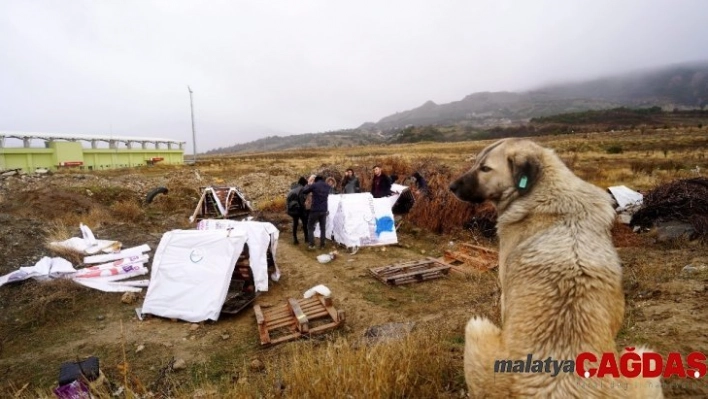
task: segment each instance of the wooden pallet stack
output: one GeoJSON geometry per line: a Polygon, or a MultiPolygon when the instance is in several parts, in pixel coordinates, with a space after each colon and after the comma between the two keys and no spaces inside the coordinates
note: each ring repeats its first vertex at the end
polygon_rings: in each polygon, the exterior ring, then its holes
{"type": "Polygon", "coordinates": [[[449,273],[451,266],[435,258],[428,257],[423,259],[419,260],[401,262],[381,267],[370,268],[369,271],[373,276],[384,283],[391,285],[399,285],[424,281],[439,278],[449,273]]]}
{"type": "Polygon", "coordinates": [[[272,345],[330,331],[338,327],[345,319],[345,312],[334,308],[331,297],[324,297],[320,295],[316,295],[310,298],[297,300],[289,298],[283,303],[271,307],[253,306],[259,331],[260,340],[262,345],[272,345]]]}
{"type": "MultiPolygon", "coordinates": [[[[228,293],[221,311],[221,313],[232,314],[238,313],[254,301],[259,293],[255,291],[255,285],[252,270],[250,266],[250,256],[248,244],[244,244],[243,249],[236,263],[229,287],[228,293]]],[[[275,264],[269,247],[267,253],[268,273],[274,272],[275,264]]]]}

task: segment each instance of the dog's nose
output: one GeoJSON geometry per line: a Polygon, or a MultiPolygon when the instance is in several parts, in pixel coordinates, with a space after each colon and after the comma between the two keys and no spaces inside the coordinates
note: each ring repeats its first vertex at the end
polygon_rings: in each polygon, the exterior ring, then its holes
{"type": "Polygon", "coordinates": [[[457,181],[454,182],[449,185],[449,187],[450,191],[454,192],[458,189],[459,185],[457,181]]]}

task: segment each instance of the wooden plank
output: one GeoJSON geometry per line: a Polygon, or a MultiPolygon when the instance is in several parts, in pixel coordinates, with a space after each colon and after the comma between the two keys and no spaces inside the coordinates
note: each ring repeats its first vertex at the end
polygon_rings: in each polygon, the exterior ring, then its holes
{"type": "Polygon", "coordinates": [[[341,323],[335,322],[331,322],[333,323],[330,323],[312,328],[311,333],[312,334],[314,334],[330,330],[335,328],[341,323]]]}
{"type": "Polygon", "coordinates": [[[329,315],[334,321],[339,321],[337,316],[336,309],[331,305],[331,301],[327,301],[324,297],[320,297],[318,298],[321,304],[329,315]]]}
{"type": "Polygon", "coordinates": [[[291,310],[288,306],[283,305],[273,309],[267,312],[268,318],[269,320],[276,319],[284,317],[292,317],[293,315],[292,311],[291,310]]]}
{"type": "Polygon", "coordinates": [[[255,305],[254,308],[256,315],[259,333],[259,337],[262,344],[267,344],[271,342],[269,334],[265,322],[265,318],[261,310],[260,305],[255,305]]]}
{"type": "Polygon", "coordinates": [[[461,246],[469,249],[473,249],[495,255],[499,253],[495,250],[488,248],[472,244],[466,243],[460,243],[461,246]]]}
{"type": "Polygon", "coordinates": [[[281,328],[289,326],[291,326],[295,328],[297,324],[297,322],[294,318],[290,318],[290,319],[278,321],[277,322],[269,323],[266,326],[269,331],[272,331],[281,328]]]}
{"type": "Polygon", "coordinates": [[[297,321],[299,331],[304,332],[304,333],[308,332],[309,328],[308,322],[309,322],[308,318],[302,310],[297,300],[288,297],[288,303],[297,321]]]}
{"type": "Polygon", "coordinates": [[[255,316],[256,314],[257,324],[259,324],[260,325],[264,323],[265,319],[260,305],[255,305],[254,308],[255,316]]]}
{"type": "Polygon", "coordinates": [[[297,333],[292,334],[277,338],[270,342],[273,345],[284,342],[290,341],[301,337],[301,333],[297,332],[297,333]]]}
{"type": "MultiPolygon", "coordinates": [[[[449,256],[453,257],[458,260],[466,264],[469,264],[477,268],[485,270],[490,268],[490,262],[484,261],[462,253],[449,253],[449,256]]],[[[448,253],[446,250],[446,256],[448,253]]]]}

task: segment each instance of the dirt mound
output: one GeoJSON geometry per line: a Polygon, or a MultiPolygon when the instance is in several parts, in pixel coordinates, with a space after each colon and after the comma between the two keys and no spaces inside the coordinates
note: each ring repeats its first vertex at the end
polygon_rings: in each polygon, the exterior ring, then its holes
{"type": "Polygon", "coordinates": [[[67,214],[87,214],[92,208],[101,207],[93,199],[76,191],[68,190],[59,190],[47,187],[43,187],[35,190],[20,192],[11,198],[9,195],[4,203],[0,205],[0,211],[18,216],[40,218],[44,220],[61,219],[67,214]]]}
{"type": "Polygon", "coordinates": [[[680,180],[659,186],[645,195],[642,207],[633,215],[630,224],[634,226],[650,227],[657,222],[675,220],[690,223],[698,234],[704,237],[708,235],[708,178],[699,178],[680,180]]]}

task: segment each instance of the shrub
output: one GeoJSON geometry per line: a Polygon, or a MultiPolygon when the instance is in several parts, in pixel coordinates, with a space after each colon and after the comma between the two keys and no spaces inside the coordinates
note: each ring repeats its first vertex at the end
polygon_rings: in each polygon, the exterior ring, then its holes
{"type": "Polygon", "coordinates": [[[606,152],[609,154],[619,154],[623,153],[623,148],[619,145],[612,145],[606,149],[606,152]]]}

